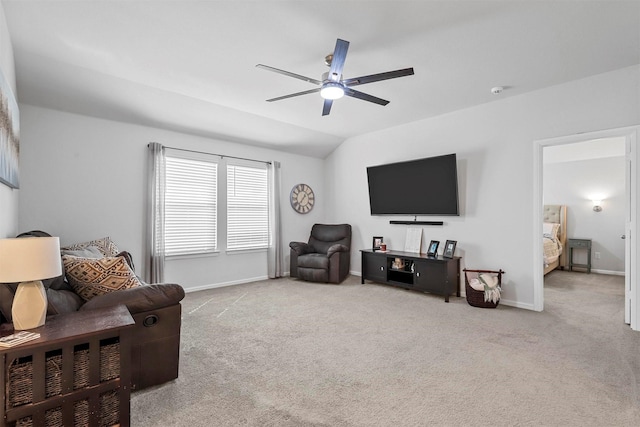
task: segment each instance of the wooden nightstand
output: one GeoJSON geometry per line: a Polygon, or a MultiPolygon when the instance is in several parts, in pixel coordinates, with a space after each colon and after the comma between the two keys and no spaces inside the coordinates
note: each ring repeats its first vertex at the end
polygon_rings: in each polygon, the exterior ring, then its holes
{"type": "MultiPolygon", "coordinates": [[[[1,395],[0,426],[27,425],[37,426],[52,425],[113,425],[128,426],[130,422],[131,342],[130,332],[135,323],[125,305],[109,308],[82,311],[50,317],[43,326],[30,330],[40,333],[40,338],[17,346],[0,350],[0,371],[1,395]]],[[[12,325],[4,324],[12,329],[0,331],[1,336],[13,333],[12,325]]]]}
{"type": "Polygon", "coordinates": [[[591,273],[591,253],[592,239],[586,239],[568,238],[569,256],[569,271],[573,271],[573,267],[583,268],[587,268],[587,273],[591,273]],[[577,264],[573,262],[573,253],[574,249],[583,249],[587,250],[587,264],[577,264]]]}

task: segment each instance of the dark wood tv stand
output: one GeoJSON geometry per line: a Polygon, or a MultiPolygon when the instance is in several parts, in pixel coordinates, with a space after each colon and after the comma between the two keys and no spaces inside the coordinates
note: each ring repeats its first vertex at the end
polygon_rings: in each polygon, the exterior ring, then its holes
{"type": "Polygon", "coordinates": [[[446,258],[441,256],[433,257],[422,254],[397,251],[385,251],[361,250],[362,258],[362,285],[367,280],[373,281],[412,290],[437,294],[445,296],[445,302],[449,302],[449,296],[453,294],[460,298],[460,257],[446,258]],[[400,260],[400,264],[394,263],[396,259],[400,260]]]}

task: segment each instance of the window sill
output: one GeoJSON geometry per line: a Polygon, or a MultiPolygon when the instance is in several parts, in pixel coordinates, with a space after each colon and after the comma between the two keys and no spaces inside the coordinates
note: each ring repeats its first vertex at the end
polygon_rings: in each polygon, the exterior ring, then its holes
{"type": "Polygon", "coordinates": [[[202,258],[219,256],[221,252],[217,251],[212,252],[187,254],[168,255],[164,258],[167,260],[176,260],[196,258],[202,258]]]}
{"type": "Polygon", "coordinates": [[[250,253],[266,252],[268,249],[267,247],[263,247],[261,248],[240,249],[233,249],[229,250],[229,249],[225,251],[227,255],[232,255],[250,253]]]}

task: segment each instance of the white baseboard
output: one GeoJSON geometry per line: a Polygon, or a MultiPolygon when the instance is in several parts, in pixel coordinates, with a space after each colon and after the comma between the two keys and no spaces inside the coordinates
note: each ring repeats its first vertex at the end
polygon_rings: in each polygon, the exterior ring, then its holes
{"type": "MultiPolygon", "coordinates": [[[[232,281],[213,284],[210,284],[193,287],[183,287],[185,292],[186,293],[195,292],[205,290],[238,285],[260,281],[269,279],[269,276],[258,276],[260,277],[249,278],[232,281]]],[[[290,274],[290,272],[284,272],[282,277],[288,277],[290,274]]]]}
{"type": "Polygon", "coordinates": [[[237,285],[259,281],[268,279],[268,276],[259,276],[261,277],[250,278],[220,283],[203,285],[194,287],[184,287],[185,293],[195,292],[204,290],[217,288],[237,285]]]}
{"type": "Polygon", "coordinates": [[[513,307],[535,311],[534,305],[532,304],[524,303],[516,301],[503,299],[500,299],[500,305],[510,306],[513,307]]]}
{"type": "Polygon", "coordinates": [[[594,273],[607,275],[624,276],[626,272],[622,271],[615,271],[609,270],[593,269],[592,267],[591,272],[594,273]]]}

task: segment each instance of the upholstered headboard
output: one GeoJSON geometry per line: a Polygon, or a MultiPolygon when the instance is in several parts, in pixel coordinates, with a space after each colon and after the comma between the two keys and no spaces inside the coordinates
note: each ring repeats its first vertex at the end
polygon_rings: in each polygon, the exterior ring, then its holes
{"type": "Polygon", "coordinates": [[[566,205],[544,205],[543,212],[543,222],[554,223],[560,223],[559,238],[563,248],[563,251],[560,257],[560,266],[567,266],[567,254],[568,250],[566,245],[567,239],[567,226],[566,205]]]}

